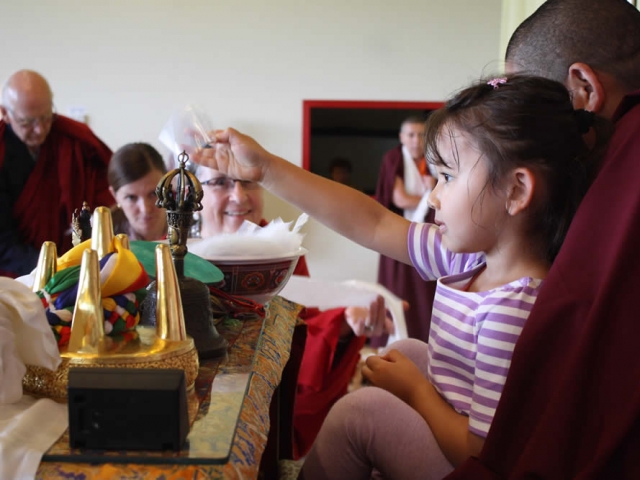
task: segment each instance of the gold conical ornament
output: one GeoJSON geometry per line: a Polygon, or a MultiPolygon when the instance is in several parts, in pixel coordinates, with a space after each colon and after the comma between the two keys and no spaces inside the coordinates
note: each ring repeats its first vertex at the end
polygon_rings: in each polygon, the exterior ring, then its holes
{"type": "Polygon", "coordinates": [[[97,251],[98,255],[98,259],[102,259],[106,255],[115,251],[113,244],[114,232],[112,220],[111,211],[109,208],[101,206],[96,208],[93,213],[92,224],[91,249],[97,251]]]}
{"type": "Polygon", "coordinates": [[[100,278],[100,270],[97,251],[87,249],[83,252],[76,301],[73,313],[70,338],[67,350],[68,353],[78,353],[83,352],[87,353],[104,354],[106,339],[104,328],[104,315],[102,305],[100,278]]]}
{"type": "Polygon", "coordinates": [[[158,337],[164,340],[182,341],[187,338],[180,289],[169,246],[165,244],[159,244],[156,248],[157,295],[156,312],[156,333],[158,337]]]}
{"type": "Polygon", "coordinates": [[[57,252],[56,243],[49,241],[47,241],[42,244],[37,265],[34,276],[35,276],[34,283],[32,287],[32,291],[35,292],[42,290],[57,270],[57,252]]]}
{"type": "MultiPolygon", "coordinates": [[[[159,300],[158,310],[161,318],[156,327],[137,326],[136,330],[113,338],[104,334],[104,318],[100,288],[99,251],[84,250],[69,344],[59,350],[63,361],[55,372],[43,368],[27,365],[27,372],[23,379],[23,388],[26,393],[58,399],[66,398],[69,367],[93,367],[159,369],[184,369],[187,389],[193,390],[199,367],[198,354],[193,339],[185,334],[185,326],[175,268],[170,256],[169,247],[163,244],[156,252],[156,270],[163,276],[157,291],[153,292],[159,300]]],[[[108,216],[102,210],[97,219],[94,213],[93,235],[99,236],[98,244],[108,237],[109,229],[113,241],[110,212],[108,216]],[[110,227],[105,235],[105,228],[97,228],[98,224],[104,223],[106,218],[110,227]]],[[[112,247],[102,243],[102,252],[110,253],[112,247]]],[[[92,237],[92,246],[96,239],[92,237]]]]}
{"type": "Polygon", "coordinates": [[[130,250],[130,240],[127,234],[122,233],[116,235],[116,238],[118,238],[123,248],[127,248],[125,249],[130,250]]]}

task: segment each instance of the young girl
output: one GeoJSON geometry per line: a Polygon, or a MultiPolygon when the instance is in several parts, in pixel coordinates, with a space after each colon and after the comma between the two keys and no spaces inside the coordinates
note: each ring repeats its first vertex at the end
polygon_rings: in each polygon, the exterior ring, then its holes
{"type": "Polygon", "coordinates": [[[362,373],[375,387],[360,389],[337,402],[329,413],[303,467],[304,479],[367,479],[373,472],[389,479],[441,478],[469,456],[479,454],[490,426],[505,381],[515,343],[591,177],[605,136],[597,119],[597,147],[590,151],[582,137],[595,122],[590,112],[574,111],[567,90],[559,83],[537,77],[515,76],[478,83],[462,91],[427,119],[425,146],[428,160],[438,168],[438,183],[428,198],[436,213],[435,225],[411,223],[354,190],[313,175],[265,151],[254,140],[231,129],[217,133],[216,148],[197,153],[196,160],[237,178],[255,181],[352,240],[388,256],[414,265],[425,279],[438,279],[429,344],[410,340],[395,343],[383,356],[369,357],[362,373]]]}

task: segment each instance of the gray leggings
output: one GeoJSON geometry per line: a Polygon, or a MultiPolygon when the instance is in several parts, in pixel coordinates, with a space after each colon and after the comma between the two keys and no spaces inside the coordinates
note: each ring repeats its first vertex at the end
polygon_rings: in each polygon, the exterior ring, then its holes
{"type": "MultiPolygon", "coordinates": [[[[333,406],[324,422],[317,438],[304,463],[302,473],[304,480],[327,479],[348,479],[352,480],[378,478],[405,480],[416,479],[441,479],[454,469],[442,453],[428,425],[418,413],[391,393],[376,387],[364,387],[343,397],[333,406]]],[[[387,348],[399,350],[414,362],[426,374],[428,360],[426,343],[410,339],[397,342],[387,348]]]]}

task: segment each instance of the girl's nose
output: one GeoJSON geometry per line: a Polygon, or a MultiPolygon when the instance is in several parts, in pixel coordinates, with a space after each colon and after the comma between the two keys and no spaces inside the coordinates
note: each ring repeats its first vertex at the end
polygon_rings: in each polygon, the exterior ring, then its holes
{"type": "Polygon", "coordinates": [[[439,209],[440,205],[439,198],[437,192],[439,192],[439,182],[438,182],[435,187],[431,190],[428,196],[427,201],[429,207],[435,210],[439,209]]]}

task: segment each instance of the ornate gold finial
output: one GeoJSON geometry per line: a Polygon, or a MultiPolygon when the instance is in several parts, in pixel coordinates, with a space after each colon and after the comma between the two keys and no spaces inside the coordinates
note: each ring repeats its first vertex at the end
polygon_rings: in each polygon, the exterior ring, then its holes
{"type": "Polygon", "coordinates": [[[78,287],[76,302],[73,313],[70,338],[67,352],[73,353],[82,352],[93,353],[101,353],[104,349],[105,334],[104,329],[104,317],[102,303],[98,254],[96,251],[87,249],[83,252],[78,287]]]}
{"type": "Polygon", "coordinates": [[[130,250],[130,242],[129,238],[127,234],[122,233],[116,235],[116,238],[118,238],[123,248],[130,250]]]}
{"type": "Polygon", "coordinates": [[[187,338],[180,289],[169,246],[165,244],[159,244],[156,248],[157,301],[156,306],[156,335],[163,340],[182,341],[187,338]]]}
{"type": "Polygon", "coordinates": [[[46,241],[42,244],[36,269],[34,276],[35,276],[34,283],[32,287],[32,291],[35,292],[42,290],[57,270],[57,253],[56,244],[50,241],[46,241]]]}
{"type": "MultiPolygon", "coordinates": [[[[169,328],[169,320],[165,319],[169,308],[176,309],[175,316],[179,315],[178,310],[182,310],[186,334],[193,339],[199,354],[202,358],[219,357],[226,354],[228,343],[217,331],[214,325],[209,290],[205,284],[198,280],[184,276],[184,261],[187,251],[187,239],[194,212],[202,209],[202,201],[203,193],[202,186],[196,177],[184,167],[189,158],[185,151],[177,157],[180,163],[179,167],[165,174],[156,187],[157,200],[156,206],[167,209],[168,237],[175,272],[177,287],[174,293],[166,289],[168,267],[165,267],[165,280],[161,280],[159,272],[155,288],[151,288],[145,300],[142,323],[149,325],[156,323],[159,336],[165,335],[164,331],[169,328]],[[172,296],[180,299],[180,304],[169,302],[172,296]],[[160,294],[166,295],[166,299],[159,300],[160,294]],[[164,322],[162,328],[158,325],[160,321],[164,322]]],[[[161,269],[160,261],[156,256],[156,268],[161,269]]],[[[172,279],[170,285],[174,288],[172,279]]]]}
{"type": "Polygon", "coordinates": [[[114,233],[111,212],[109,208],[102,206],[95,208],[93,215],[93,229],[91,237],[91,249],[98,252],[98,258],[101,259],[108,254],[115,251],[113,244],[114,233]]]}
{"type": "Polygon", "coordinates": [[[201,202],[203,195],[203,189],[195,175],[186,169],[186,163],[190,157],[183,151],[179,156],[179,168],[172,170],[163,176],[156,187],[157,200],[156,205],[167,210],[168,236],[172,255],[173,256],[178,277],[183,277],[183,259],[187,252],[187,239],[194,212],[203,209],[201,202]],[[173,187],[174,179],[177,179],[177,187],[173,187]]]}

